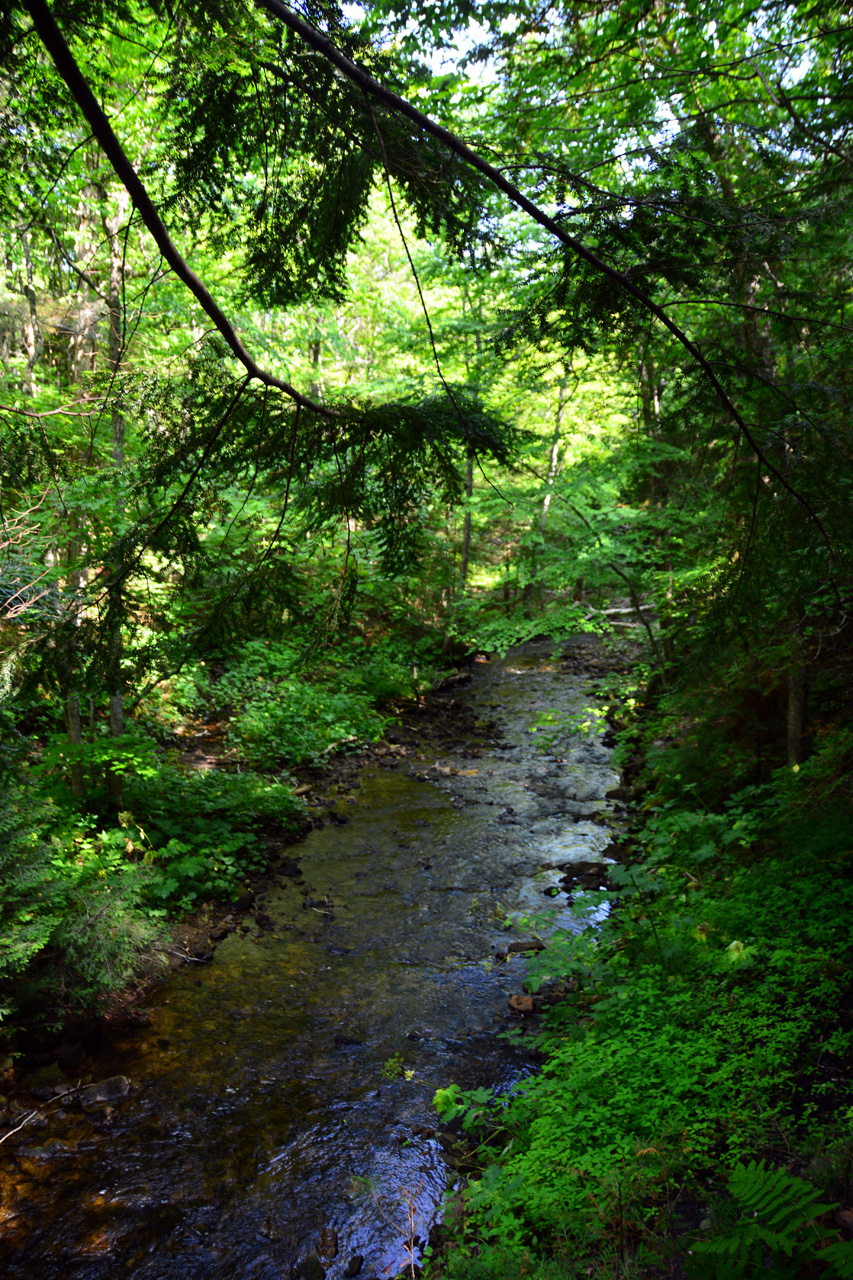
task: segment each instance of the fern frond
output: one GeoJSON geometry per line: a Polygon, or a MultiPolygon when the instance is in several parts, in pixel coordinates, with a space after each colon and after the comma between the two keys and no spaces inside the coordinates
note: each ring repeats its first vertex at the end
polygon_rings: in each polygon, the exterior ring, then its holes
{"type": "Polygon", "coordinates": [[[839,1280],[853,1280],[853,1242],[837,1242],[823,1249],[820,1254],[820,1261],[828,1264],[831,1269],[829,1273],[839,1280]]]}
{"type": "Polygon", "coordinates": [[[746,1165],[739,1163],[731,1175],[729,1189],[738,1209],[738,1218],[733,1226],[717,1237],[695,1243],[690,1274],[700,1280],[732,1280],[759,1275],[777,1280],[797,1280],[807,1262],[818,1259],[830,1269],[825,1272],[826,1280],[853,1280],[853,1246],[833,1245],[826,1249],[819,1248],[827,1233],[816,1221],[836,1206],[819,1200],[814,1185],[783,1170],[774,1170],[755,1160],[746,1165]],[[770,1261],[769,1270],[765,1263],[768,1254],[770,1261]]]}
{"type": "Polygon", "coordinates": [[[810,1183],[783,1170],[767,1169],[762,1162],[750,1161],[748,1165],[738,1164],[730,1180],[730,1192],[741,1207],[742,1213],[763,1219],[767,1226],[781,1239],[788,1239],[804,1224],[826,1213],[835,1206],[819,1202],[815,1197],[815,1189],[810,1183]]]}

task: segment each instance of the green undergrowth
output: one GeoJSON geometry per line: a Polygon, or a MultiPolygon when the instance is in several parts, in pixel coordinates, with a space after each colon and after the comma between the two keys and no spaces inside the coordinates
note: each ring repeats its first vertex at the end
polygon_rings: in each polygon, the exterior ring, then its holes
{"type": "Polygon", "coordinates": [[[423,641],[403,646],[388,639],[369,644],[351,636],[307,667],[298,646],[264,639],[249,640],[227,663],[217,678],[199,663],[174,679],[158,707],[161,719],[174,722],[186,715],[225,714],[228,720],[226,743],[233,757],[250,768],[269,773],[298,765],[321,765],[330,755],[379,738],[393,716],[393,700],[415,698],[428,689],[437,672],[430,643],[423,641]]]}
{"type": "Polygon", "coordinates": [[[505,654],[511,646],[523,644],[537,637],[549,637],[559,647],[567,633],[608,635],[611,629],[604,616],[592,617],[585,606],[571,600],[553,603],[544,611],[526,615],[521,612],[506,613],[494,600],[488,601],[472,595],[462,599],[457,605],[454,616],[448,628],[447,638],[467,650],[477,649],[505,654]]]}
{"type": "Polygon", "coordinates": [[[56,1026],[78,1009],[97,1008],[103,997],[157,964],[157,944],[167,935],[169,921],[214,900],[233,901],[243,890],[246,877],[267,867],[271,848],[295,836],[305,823],[305,803],[296,796],[291,767],[324,765],[332,755],[378,738],[395,714],[393,702],[419,695],[437,675],[430,645],[420,640],[385,638],[369,644],[356,634],[339,640],[306,666],[304,645],[251,638],[210,665],[193,663],[146,694],[119,739],[109,734],[105,705],[91,699],[81,746],[70,746],[57,703],[42,690],[32,688],[5,712],[3,743],[4,814],[0,816],[0,1043],[23,1027],[56,1026]],[[221,767],[196,768],[180,754],[179,744],[211,723],[225,729],[221,767]],[[107,769],[121,779],[121,804],[107,801],[107,769]],[[84,795],[75,802],[69,785],[76,770],[84,795]],[[31,725],[29,739],[14,727],[17,722],[31,725]]]}
{"type": "Polygon", "coordinates": [[[23,1022],[59,1026],[70,1012],[97,1006],[101,998],[156,963],[153,946],[162,938],[166,919],[197,908],[207,898],[233,899],[240,893],[246,874],[263,868],[269,860],[266,836],[296,831],[303,819],[304,807],[286,783],[254,774],[197,773],[165,764],[145,777],[128,775],[125,785],[125,809],[110,820],[60,804],[31,783],[6,781],[7,808],[0,826],[0,1038],[8,1038],[23,1022]]]}
{"type": "Polygon", "coordinates": [[[194,908],[205,898],[236,898],[245,873],[262,869],[269,859],[265,836],[279,837],[296,834],[304,816],[304,804],[293,796],[292,783],[254,773],[197,772],[165,764],[153,777],[132,779],[126,791],[127,810],[119,816],[124,828],[125,847],[152,870],[143,894],[148,909],[183,913],[194,908]]]}
{"type": "Polygon", "coordinates": [[[140,874],[138,867],[127,859],[120,834],[95,833],[82,822],[73,825],[32,787],[7,780],[0,824],[0,1043],[22,1026],[59,1026],[71,1012],[96,1005],[103,995],[123,985],[138,973],[158,936],[158,926],[145,909],[144,894],[153,874],[140,874]]]}
{"type": "Polygon", "coordinates": [[[542,1070],[506,1099],[443,1089],[436,1098],[439,1111],[477,1143],[480,1172],[465,1192],[466,1225],[449,1258],[434,1263],[431,1274],[469,1280],[485,1275],[576,1276],[653,1276],[678,1263],[689,1276],[853,1276],[853,1245],[842,1240],[829,1209],[851,1200],[853,1151],[853,1021],[849,1015],[853,966],[853,821],[844,779],[851,734],[839,729],[799,770],[779,769],[768,783],[745,788],[712,810],[667,778],[663,751],[654,758],[658,786],[647,803],[636,861],[612,869],[614,889],[577,897],[578,910],[606,897],[614,904],[609,917],[595,932],[555,934],[528,964],[528,988],[563,992],[545,1017],[538,1043],[547,1058],[542,1070]]]}

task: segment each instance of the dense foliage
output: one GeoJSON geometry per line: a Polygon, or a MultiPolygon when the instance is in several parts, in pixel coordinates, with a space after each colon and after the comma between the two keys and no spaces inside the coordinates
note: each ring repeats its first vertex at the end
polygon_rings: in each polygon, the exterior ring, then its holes
{"type": "MultiPolygon", "coordinates": [[[[763,1275],[763,1255],[769,1250],[777,1275],[817,1275],[849,1276],[853,1253],[824,1222],[826,1213],[849,1199],[851,1093],[846,1075],[853,1044],[849,1013],[852,818],[849,779],[849,735],[836,735],[795,774],[782,767],[766,785],[744,788],[716,808],[706,807],[700,789],[666,800],[679,766],[679,751],[657,749],[646,815],[626,864],[612,867],[610,889],[575,896],[581,913],[596,899],[614,904],[608,919],[592,933],[551,935],[529,963],[531,991],[557,983],[562,997],[550,1008],[540,1040],[547,1066],[506,1101],[444,1089],[435,1099],[444,1116],[479,1134],[482,1174],[468,1194],[469,1236],[482,1242],[475,1257],[527,1257],[533,1274],[551,1275],[549,1257],[558,1259],[568,1275],[594,1255],[607,1274],[637,1274],[686,1259],[688,1275],[763,1275]],[[787,1196],[783,1232],[766,1219],[773,1188],[787,1196]],[[793,1154],[811,1180],[787,1179],[793,1154]],[[756,1152],[783,1173],[755,1171],[756,1152]],[[752,1206],[738,1227],[737,1204],[752,1206]],[[812,1194],[808,1212],[800,1202],[805,1188],[812,1194]],[[742,1180],[750,1160],[755,1178],[742,1180]],[[734,1255],[746,1247],[741,1270],[734,1255]],[[760,1214],[760,1232],[748,1226],[760,1214]]],[[[451,1258],[449,1275],[477,1276],[464,1251],[451,1258]]],[[[661,720],[645,713],[645,735],[661,731],[661,720]]]]}
{"type": "MultiPolygon", "coordinates": [[[[169,917],[241,891],[245,877],[305,821],[292,776],[380,734],[402,700],[420,697],[455,657],[529,637],[636,622],[647,645],[624,749],[641,761],[644,810],[611,919],[596,938],[551,946],[535,973],[566,986],[544,1038],[549,1065],[506,1110],[472,1194],[469,1234],[447,1265],[452,1275],[568,1275],[583,1264],[622,1274],[677,1257],[680,1201],[716,1203],[724,1168],[746,1226],[695,1253],[696,1275],[776,1257],[778,1274],[850,1274],[842,1257],[809,1235],[811,1185],[848,1199],[840,1123],[850,1029],[838,1012],[849,996],[851,452],[850,389],[851,21],[842,4],[597,0],[547,6],[446,0],[413,8],[257,2],[14,0],[0,7],[2,282],[0,286],[0,778],[0,1012],[5,1037],[94,1004],[151,962],[169,917]],[[803,1167],[779,1182],[780,1133],[803,1167]]],[[[446,1112],[476,1128],[484,1103],[449,1095],[446,1112]]],[[[543,716],[543,741],[565,730],[543,716]]]]}

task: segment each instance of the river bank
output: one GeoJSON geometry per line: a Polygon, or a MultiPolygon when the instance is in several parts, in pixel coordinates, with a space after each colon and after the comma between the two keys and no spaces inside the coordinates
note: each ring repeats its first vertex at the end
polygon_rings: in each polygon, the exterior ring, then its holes
{"type": "Polygon", "coordinates": [[[67,1088],[73,1074],[128,1081],[107,1098],[44,1100],[44,1115],[66,1114],[3,1144],[7,1274],[106,1276],[127,1265],[146,1277],[274,1273],[317,1262],[330,1277],[344,1276],[361,1256],[364,1276],[398,1271],[422,1245],[447,1182],[430,1099],[440,1085],[508,1084],[530,1068],[531,1056],[495,1037],[496,1030],[526,1018],[509,1004],[524,992],[524,967],[518,953],[531,938],[521,919],[535,909],[569,912],[559,878],[571,861],[594,862],[611,841],[602,819],[613,820],[615,777],[602,738],[579,740],[568,758],[540,753],[530,732],[540,703],[566,712],[586,705],[594,667],[604,660],[584,641],[561,661],[544,645],[502,662],[478,664],[469,687],[439,689],[430,714],[414,710],[362,764],[357,788],[350,760],[331,788],[326,777],[306,782],[315,827],[268,882],[248,887],[244,915],[212,920],[208,937],[223,931],[212,963],[190,962],[173,974],[91,1060],[43,1066],[41,1082],[21,1081],[18,1088],[67,1088]]]}

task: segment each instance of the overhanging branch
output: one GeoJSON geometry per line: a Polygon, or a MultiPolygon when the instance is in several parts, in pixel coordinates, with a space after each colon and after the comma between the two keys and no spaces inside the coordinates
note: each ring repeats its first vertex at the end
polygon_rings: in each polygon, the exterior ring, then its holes
{"type": "Polygon", "coordinates": [[[382,85],[340,51],[330,39],[291,10],[280,0],[256,0],[257,4],[280,21],[324,57],[364,93],[381,102],[395,113],[408,119],[424,132],[435,138],[507,196],[514,205],[521,209],[591,267],[611,280],[654,316],[680,343],[703,372],[719,400],[755,454],[789,494],[804,507],[820,531],[832,555],[831,543],[818,516],[807,499],[797,492],[765,454],[701,351],[663,309],[625,274],[611,266],[569,233],[504,177],[502,173],[471,149],[454,134],[428,117],[399,95],[382,85]]]}
{"type": "Polygon", "coordinates": [[[239,339],[233,327],[207,288],[178,251],[147,192],[81,71],[45,0],[25,0],[36,31],[90,127],[98,144],[131,197],[133,204],[169,266],[197,300],[251,380],[255,380],[284,392],[298,405],[326,418],[335,417],[332,411],[304,396],[285,381],[260,368],[239,339]]]}

